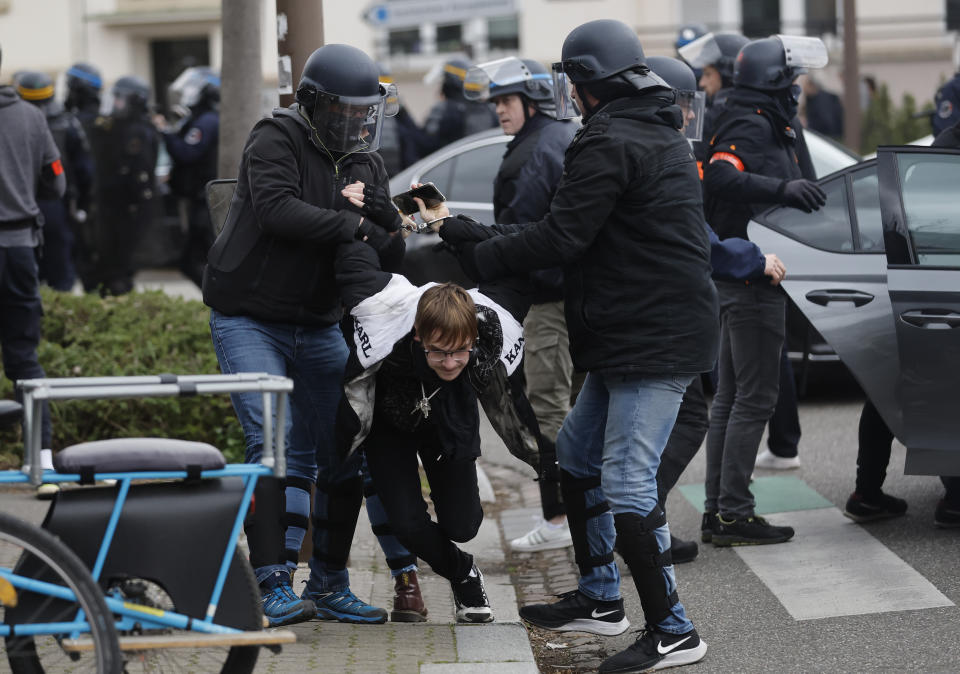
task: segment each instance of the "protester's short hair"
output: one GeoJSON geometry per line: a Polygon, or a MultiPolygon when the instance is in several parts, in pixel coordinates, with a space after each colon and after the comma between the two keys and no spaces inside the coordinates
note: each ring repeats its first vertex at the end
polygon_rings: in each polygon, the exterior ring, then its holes
{"type": "Polygon", "coordinates": [[[440,339],[451,344],[464,344],[477,339],[478,325],[476,307],[472,298],[464,289],[453,283],[445,283],[431,287],[423,293],[418,303],[414,326],[420,339],[440,339]]]}

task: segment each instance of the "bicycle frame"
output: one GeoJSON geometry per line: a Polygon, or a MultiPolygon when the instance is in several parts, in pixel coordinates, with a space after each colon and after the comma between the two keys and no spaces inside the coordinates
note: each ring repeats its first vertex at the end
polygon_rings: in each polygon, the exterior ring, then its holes
{"type": "MultiPolygon", "coordinates": [[[[262,464],[227,464],[222,469],[201,471],[199,479],[240,478],[244,487],[203,620],[125,601],[116,594],[106,594],[106,604],[118,618],[117,631],[131,630],[136,626],[148,629],[171,628],[211,634],[243,634],[244,630],[218,624],[214,621],[236,548],[238,538],[259,478],[265,476],[285,477],[285,450],[286,400],[294,385],[290,379],[264,373],[242,373],[233,375],[165,375],[134,377],[97,377],[25,380],[18,383],[23,391],[25,456],[30,471],[0,471],[0,483],[40,483],[79,482],[82,475],[43,470],[40,460],[40,420],[42,401],[176,396],[223,393],[262,392],[264,406],[263,453],[262,464]],[[276,395],[276,428],[273,423],[273,395],[276,395]]],[[[94,481],[117,480],[117,492],[91,572],[92,579],[99,581],[133,482],[144,480],[182,480],[189,477],[186,470],[95,473],[94,481]]],[[[70,601],[77,600],[70,589],[14,573],[11,569],[0,568],[0,577],[17,588],[70,601]]],[[[89,628],[81,611],[73,622],[37,623],[15,626],[17,634],[69,634],[73,640],[89,628]]],[[[0,637],[11,635],[11,626],[0,623],[0,637]]]]}

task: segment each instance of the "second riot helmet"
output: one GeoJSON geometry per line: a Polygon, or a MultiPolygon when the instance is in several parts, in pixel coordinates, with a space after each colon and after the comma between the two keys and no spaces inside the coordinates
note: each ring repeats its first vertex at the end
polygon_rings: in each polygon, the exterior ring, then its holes
{"type": "Polygon", "coordinates": [[[119,118],[134,118],[146,114],[151,93],[151,89],[148,83],[140,77],[131,75],[119,78],[114,84],[110,91],[111,99],[108,103],[111,116],[119,118]]]}
{"type": "Polygon", "coordinates": [[[314,51],[306,61],[296,93],[301,112],[311,126],[311,141],[320,148],[328,151],[342,153],[375,151],[379,146],[383,112],[387,96],[386,86],[381,85],[379,67],[366,53],[354,47],[341,44],[328,44],[314,51]]]}

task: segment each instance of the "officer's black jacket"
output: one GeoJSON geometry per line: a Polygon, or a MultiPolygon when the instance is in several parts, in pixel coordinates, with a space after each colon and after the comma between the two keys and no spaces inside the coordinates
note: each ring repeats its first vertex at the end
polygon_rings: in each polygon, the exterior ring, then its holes
{"type": "Polygon", "coordinates": [[[694,159],[687,140],[677,131],[681,124],[680,109],[660,92],[611,101],[588,119],[566,152],[563,176],[545,219],[525,225],[493,225],[492,230],[508,234],[477,243],[473,256],[483,278],[497,278],[533,269],[563,264],[565,311],[573,360],[577,370],[651,374],[692,374],[710,370],[716,358],[719,329],[716,291],[710,278],[709,242],[703,222],[701,187],[694,159]]]}
{"type": "Polygon", "coordinates": [[[714,228],[721,240],[732,237],[747,238],[746,227],[751,217],[771,206],[782,202],[785,182],[803,177],[796,149],[797,133],[771,97],[759,91],[737,88],[729,95],[723,112],[716,121],[704,164],[705,212],[707,222],[714,228]]]}
{"type": "Polygon", "coordinates": [[[336,286],[333,263],[337,244],[354,240],[362,215],[340,194],[343,187],[357,180],[387,188],[387,175],[381,158],[374,153],[357,153],[336,157],[318,149],[308,140],[309,127],[294,105],[289,109],[276,109],[272,117],[259,121],[252,131],[243,152],[236,189],[223,230],[209,252],[203,282],[204,303],[224,314],[249,316],[259,320],[315,326],[334,325],[342,314],[336,286]]]}

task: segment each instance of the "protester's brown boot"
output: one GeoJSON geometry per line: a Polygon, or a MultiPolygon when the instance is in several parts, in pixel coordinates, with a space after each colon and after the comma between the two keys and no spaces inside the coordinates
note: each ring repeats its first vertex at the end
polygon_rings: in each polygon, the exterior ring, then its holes
{"type": "Polygon", "coordinates": [[[391,614],[391,622],[424,622],[428,612],[423,601],[415,570],[402,573],[394,578],[395,584],[395,591],[393,607],[391,614]]]}

